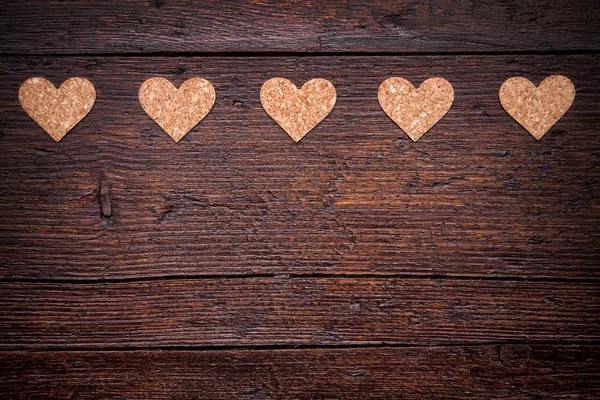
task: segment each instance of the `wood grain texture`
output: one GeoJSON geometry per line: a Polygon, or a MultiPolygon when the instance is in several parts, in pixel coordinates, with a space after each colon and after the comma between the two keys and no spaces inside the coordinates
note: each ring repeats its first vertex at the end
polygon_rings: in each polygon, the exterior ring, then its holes
{"type": "Polygon", "coordinates": [[[315,0],[290,0],[275,2],[250,0],[221,2],[160,0],[92,1],[22,0],[0,8],[0,54],[23,53],[31,54],[84,53],[209,52],[250,52],[254,51],[319,52],[369,51],[384,52],[522,51],[571,50],[600,50],[600,32],[593,28],[600,25],[600,10],[594,0],[566,1],[509,0],[486,2],[467,0],[405,1],[401,2],[350,0],[319,1],[315,0]]]}
{"type": "Polygon", "coordinates": [[[80,399],[182,399],[306,399],[324,398],[347,399],[480,399],[590,399],[599,397],[600,353],[597,346],[533,345],[488,345],[484,346],[383,348],[200,351],[52,352],[0,352],[0,392],[11,398],[80,399]]]}
{"type": "Polygon", "coordinates": [[[597,284],[540,282],[513,282],[462,280],[299,278],[229,278],[224,279],[178,280],[105,284],[5,283],[0,284],[0,349],[82,348],[261,345],[335,345],[387,343],[429,345],[526,341],[533,342],[584,342],[600,340],[600,291],[597,284]]]}
{"type": "Polygon", "coordinates": [[[600,9],[593,0],[414,1],[310,0],[261,1],[123,0],[23,0],[0,6],[0,350],[0,398],[91,399],[273,399],[333,398],[338,399],[585,399],[600,398],[600,139],[600,29],[600,9]],[[57,86],[73,75],[88,78],[97,89],[97,102],[91,114],[56,144],[19,108],[18,85],[33,76],[45,76],[57,86]],[[336,87],[337,103],[333,113],[297,145],[263,112],[258,95],[263,82],[278,75],[300,85],[312,78],[329,79],[336,87]],[[142,110],[137,96],[141,83],[154,76],[167,78],[177,86],[195,75],[210,80],[217,92],[214,110],[177,144],[142,110]],[[568,76],[577,89],[574,107],[538,142],[504,112],[497,96],[501,83],[512,76],[523,76],[536,84],[556,73],[568,76]],[[448,114],[415,144],[382,111],[376,96],[380,83],[393,76],[405,77],[416,86],[434,75],[450,80],[456,100],[448,114]]]}
{"type": "Polygon", "coordinates": [[[0,62],[3,79],[0,83],[0,210],[0,274],[2,278],[86,279],[255,274],[391,274],[467,276],[567,278],[598,278],[600,226],[600,143],[596,124],[600,119],[600,56],[555,56],[288,57],[152,58],[71,57],[3,58],[0,62]],[[56,85],[72,75],[89,78],[99,93],[94,110],[57,145],[20,108],[16,93],[21,82],[31,76],[46,76],[56,85]],[[218,99],[212,112],[177,145],[144,113],[136,97],[140,85],[151,76],[163,76],[178,85],[196,74],[213,82],[218,99]],[[297,145],[261,108],[259,93],[262,82],[279,74],[300,85],[315,76],[332,80],[339,98],[334,111],[297,145]],[[378,84],[390,76],[404,76],[416,85],[433,75],[448,78],[455,90],[454,108],[415,144],[383,112],[377,101],[378,84]],[[570,110],[539,143],[501,108],[497,89],[508,77],[522,75],[538,84],[546,76],[561,73],[571,78],[578,92],[570,110]]]}

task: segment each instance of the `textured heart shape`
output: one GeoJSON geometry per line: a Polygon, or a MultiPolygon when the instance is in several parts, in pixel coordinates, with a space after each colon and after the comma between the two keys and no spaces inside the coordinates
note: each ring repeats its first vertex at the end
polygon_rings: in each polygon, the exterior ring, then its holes
{"type": "Polygon", "coordinates": [[[141,86],[139,92],[139,100],[144,110],[174,141],[178,142],[208,114],[214,105],[216,97],[215,90],[210,82],[198,77],[190,78],[177,89],[169,80],[159,77],[147,79],[141,86]]]}
{"type": "Polygon", "coordinates": [[[417,90],[407,79],[393,77],[384,81],[379,87],[378,96],[379,102],[382,108],[389,117],[415,142],[437,123],[451,108],[454,98],[454,90],[448,81],[442,78],[431,78],[422,83],[417,90]]]}
{"type": "Polygon", "coordinates": [[[538,140],[566,113],[573,103],[575,95],[575,87],[567,77],[559,75],[546,77],[537,88],[528,79],[521,77],[511,77],[503,83],[499,92],[500,102],[508,114],[512,117],[538,140]]]}
{"type": "Polygon", "coordinates": [[[43,78],[37,77],[26,80],[20,87],[18,95],[20,103],[25,112],[57,142],[59,141],[91,111],[96,99],[96,92],[93,85],[86,79],[78,77],[68,79],[57,89],[51,82],[43,78]]]}
{"type": "Polygon", "coordinates": [[[336,101],[336,90],[332,83],[324,79],[313,79],[307,82],[299,89],[289,80],[282,78],[272,78],[265,82],[261,88],[260,97],[263,107],[269,116],[282,127],[296,143],[300,140],[326,117],[332,110],[336,101]]]}

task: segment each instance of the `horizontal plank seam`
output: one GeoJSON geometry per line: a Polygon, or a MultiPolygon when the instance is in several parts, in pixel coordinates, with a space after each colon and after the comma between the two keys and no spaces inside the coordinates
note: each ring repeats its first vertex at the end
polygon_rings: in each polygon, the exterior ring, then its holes
{"type": "Polygon", "coordinates": [[[600,50],[594,49],[590,50],[536,50],[514,51],[448,51],[426,52],[410,51],[406,52],[390,51],[357,51],[323,52],[265,51],[241,51],[187,52],[168,51],[146,52],[82,52],[60,53],[0,53],[0,58],[23,57],[136,57],[140,58],[149,57],[213,57],[232,58],[255,57],[348,57],[365,56],[369,57],[378,56],[490,56],[504,56],[551,55],[595,55],[600,54],[600,50]]]}
{"type": "Polygon", "coordinates": [[[216,274],[174,275],[144,277],[120,278],[79,279],[19,278],[0,278],[0,284],[6,283],[63,284],[82,284],[80,285],[111,283],[129,283],[154,281],[197,280],[252,279],[261,278],[284,279],[392,279],[415,280],[480,281],[519,282],[573,283],[600,283],[600,278],[555,278],[533,277],[509,277],[471,276],[401,274],[326,274],[322,273],[306,274],[232,274],[220,275],[216,274]]]}
{"type": "Polygon", "coordinates": [[[504,341],[502,342],[495,341],[491,342],[467,343],[437,343],[418,345],[420,344],[388,343],[362,343],[358,344],[322,345],[317,344],[303,345],[233,345],[181,346],[125,346],[103,347],[70,346],[62,347],[26,347],[0,348],[0,353],[17,352],[79,352],[83,351],[88,352],[115,352],[138,351],[179,351],[183,352],[220,351],[251,350],[262,350],[266,351],[279,350],[294,350],[327,349],[335,350],[369,348],[445,348],[468,347],[478,347],[508,345],[551,346],[566,346],[573,345],[600,346],[600,341],[504,341]]]}

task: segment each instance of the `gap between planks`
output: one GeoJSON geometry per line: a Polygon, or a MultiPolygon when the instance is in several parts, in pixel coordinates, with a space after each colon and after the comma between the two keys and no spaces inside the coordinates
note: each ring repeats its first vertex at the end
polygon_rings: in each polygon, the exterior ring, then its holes
{"type": "Polygon", "coordinates": [[[248,350],[255,351],[267,351],[306,350],[320,349],[325,350],[364,349],[380,348],[385,349],[453,348],[466,347],[481,347],[511,345],[534,346],[558,346],[573,345],[600,346],[600,341],[572,340],[553,341],[496,341],[473,343],[440,343],[424,344],[392,343],[372,343],[342,344],[338,345],[332,344],[280,345],[214,345],[166,346],[126,346],[94,347],[80,346],[58,347],[47,346],[36,348],[15,346],[14,348],[0,348],[0,354],[14,352],[39,353],[62,352],[130,352],[156,351],[187,352],[232,351],[248,350]]]}
{"type": "Polygon", "coordinates": [[[328,57],[389,57],[406,56],[410,57],[443,56],[544,56],[599,55],[600,51],[594,50],[528,50],[526,51],[446,51],[426,52],[410,51],[406,52],[390,51],[369,51],[317,52],[271,51],[240,51],[222,52],[218,51],[194,52],[161,51],[153,52],[83,52],[61,53],[1,53],[0,58],[42,58],[47,57],[60,58],[83,57],[117,57],[122,58],[126,57],[139,58],[166,57],[178,58],[193,57],[215,57],[228,58],[261,57],[265,58],[286,57],[311,58],[328,57]]]}
{"type": "Polygon", "coordinates": [[[123,283],[134,282],[202,280],[250,279],[261,278],[284,279],[386,279],[418,280],[461,281],[488,281],[511,282],[535,282],[558,283],[600,283],[600,278],[572,278],[514,277],[508,276],[502,277],[467,275],[430,275],[408,274],[327,274],[323,273],[307,274],[272,274],[228,274],[224,275],[206,274],[180,275],[173,275],[106,279],[108,278],[90,279],[55,279],[43,278],[39,279],[31,278],[1,278],[0,283],[37,283],[80,284],[123,283]]]}

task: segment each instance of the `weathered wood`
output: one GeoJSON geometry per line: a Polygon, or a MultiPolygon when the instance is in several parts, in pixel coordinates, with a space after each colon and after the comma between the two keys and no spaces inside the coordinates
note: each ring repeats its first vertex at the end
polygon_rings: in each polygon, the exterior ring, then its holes
{"type": "Polygon", "coordinates": [[[600,8],[592,1],[368,1],[259,1],[211,2],[160,0],[89,1],[25,0],[0,7],[0,359],[0,398],[226,398],[407,398],[563,399],[600,397],[600,217],[600,144],[597,133],[600,109],[600,8]],[[90,115],[58,145],[27,117],[16,100],[19,83],[33,76],[45,76],[57,84],[72,76],[85,76],[96,85],[98,100],[90,115]],[[196,74],[211,80],[217,91],[216,107],[201,124],[177,145],[143,112],[136,97],[140,84],[151,76],[164,76],[178,85],[196,74]],[[453,84],[457,99],[449,114],[417,143],[412,143],[377,105],[378,84],[391,76],[402,76],[417,84],[432,76],[442,76],[453,84]],[[263,82],[278,75],[300,84],[316,76],[332,80],[339,99],[332,114],[297,145],[261,109],[258,92],[263,82]],[[539,143],[502,110],[496,92],[507,77],[522,75],[537,83],[552,73],[568,75],[578,90],[573,108],[539,143]]]}
{"type": "Polygon", "coordinates": [[[597,346],[527,345],[489,345],[485,346],[384,348],[273,350],[77,352],[0,352],[0,392],[9,398],[80,399],[138,399],[280,399],[307,399],[324,398],[347,399],[484,399],[536,399],[595,398],[600,396],[600,353],[597,346]],[[516,358],[507,358],[508,351],[517,354],[516,358]]]}
{"type": "Polygon", "coordinates": [[[577,342],[600,340],[600,291],[597,284],[575,283],[423,280],[324,278],[230,278],[226,279],[177,280],[104,284],[6,283],[0,284],[0,348],[7,349],[140,347],[206,345],[328,345],[393,343],[427,345],[443,343],[457,344],[514,341],[558,341],[577,342]]]}
{"type": "Polygon", "coordinates": [[[536,0],[481,2],[469,0],[405,1],[401,2],[350,0],[319,1],[311,0],[269,2],[249,0],[241,1],[217,1],[129,0],[64,2],[53,0],[22,0],[0,7],[0,53],[114,53],[173,52],[326,51],[427,52],[478,51],[600,50],[600,32],[594,28],[600,25],[600,10],[594,0],[582,0],[575,2],[536,0]]]}
{"type": "Polygon", "coordinates": [[[600,227],[600,144],[597,127],[600,119],[600,72],[598,56],[419,56],[411,57],[131,58],[4,58],[0,63],[3,78],[0,84],[0,277],[5,278],[87,279],[196,275],[279,274],[391,274],[512,277],[598,278],[600,227]],[[85,76],[97,87],[98,99],[92,113],[56,145],[20,108],[17,98],[19,83],[32,76],[46,76],[57,85],[70,76],[85,76]],[[338,101],[331,115],[297,145],[269,118],[260,105],[259,88],[266,79],[278,75],[291,79],[298,85],[315,76],[330,79],[337,88],[338,101]],[[142,110],[136,94],[143,80],[155,75],[167,77],[178,85],[195,74],[211,80],[218,94],[213,111],[177,145],[142,110]],[[415,144],[383,113],[377,101],[377,85],[392,75],[404,76],[417,85],[430,76],[443,76],[454,85],[456,100],[449,114],[415,144]],[[543,139],[538,142],[504,112],[498,101],[498,87],[510,76],[523,75],[537,83],[550,74],[569,75],[578,90],[573,107],[543,139]]]}

